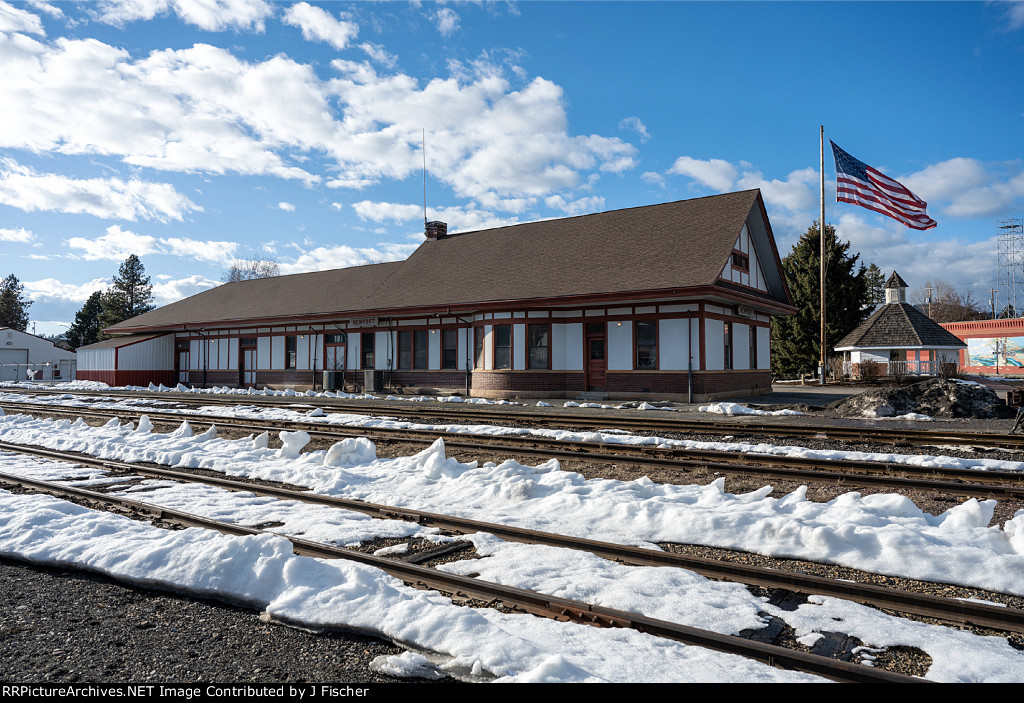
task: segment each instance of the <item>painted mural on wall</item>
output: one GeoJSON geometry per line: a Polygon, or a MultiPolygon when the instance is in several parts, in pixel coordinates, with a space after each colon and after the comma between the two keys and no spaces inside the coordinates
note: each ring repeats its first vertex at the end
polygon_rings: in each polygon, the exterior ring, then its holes
{"type": "Polygon", "coordinates": [[[967,338],[967,366],[1002,367],[1021,367],[1024,372],[1024,336],[1015,337],[981,338],[967,338]]]}

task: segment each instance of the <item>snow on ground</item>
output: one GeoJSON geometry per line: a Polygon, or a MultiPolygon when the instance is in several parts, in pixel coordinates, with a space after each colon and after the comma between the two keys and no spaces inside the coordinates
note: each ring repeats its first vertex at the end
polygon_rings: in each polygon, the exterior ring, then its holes
{"type": "MultiPolygon", "coordinates": [[[[307,628],[345,627],[387,637],[430,657],[410,653],[378,663],[379,668],[396,675],[435,675],[444,672],[514,681],[716,681],[814,680],[810,677],[775,670],[733,657],[621,630],[596,630],[583,626],[458,607],[442,596],[411,589],[369,566],[296,557],[277,537],[227,538],[195,529],[172,533],[114,515],[93,512],[46,496],[18,497],[0,491],[0,552],[44,563],[92,569],[139,585],[165,587],[263,608],[272,619],[307,628]]],[[[864,641],[867,647],[918,646],[934,660],[927,678],[952,682],[1024,680],[1024,657],[1000,637],[982,637],[952,629],[894,618],[871,609],[830,598],[812,598],[794,612],[777,609],[738,584],[713,581],[682,569],[624,566],[589,554],[556,548],[504,542],[491,534],[469,535],[481,558],[451,563],[440,567],[450,572],[580,600],[726,634],[765,627],[761,612],[784,619],[808,642],[820,631],[844,631],[864,641]]],[[[274,531],[332,542],[370,538],[393,529],[415,535],[416,526],[354,516],[339,538],[336,526],[350,520],[350,512],[305,506],[202,486],[147,481],[119,493],[162,506],[242,524],[272,520],[284,522],[274,531]],[[331,526],[307,534],[305,530],[326,517],[331,526]]],[[[0,453],[0,472],[89,483],[102,472],[70,464],[0,453]]]]}
{"type": "MultiPolygon", "coordinates": [[[[10,414],[0,418],[0,441],[48,446],[114,459],[196,467],[302,485],[318,492],[656,548],[654,541],[688,542],[833,563],[905,577],[949,582],[1024,595],[1024,513],[1000,526],[988,527],[995,502],[970,500],[934,517],[901,496],[847,494],[822,505],[807,500],[802,489],[781,498],[769,498],[770,487],[744,495],[726,494],[721,480],[706,486],[657,485],[645,478],[630,482],[585,479],[552,461],[539,465],[461,463],[445,456],[443,441],[412,457],[380,460],[367,439],[346,439],[326,451],[302,452],[309,435],[283,432],[281,449],[270,449],[268,434],[236,441],[217,438],[215,427],[197,435],[186,422],[175,433],[157,434],[145,418],[137,428],[112,421],[103,427],[10,414]]],[[[423,623],[444,622],[459,626],[470,616],[446,614],[454,605],[429,600],[429,616],[414,614],[423,597],[349,567],[313,567],[290,555],[286,560],[274,542],[224,542],[225,563],[246,570],[266,563],[268,584],[258,597],[248,594],[242,576],[205,573],[205,560],[180,557],[176,550],[194,550],[191,542],[159,547],[156,557],[105,528],[93,530],[91,512],[69,517],[68,507],[37,509],[54,520],[77,522],[65,531],[0,493],[0,552],[54,563],[72,563],[130,579],[205,592],[215,583],[221,598],[252,601],[278,618],[300,623],[363,628],[404,643],[461,672],[478,670],[511,680],[757,680],[778,674],[725,664],[710,655],[617,632],[608,639],[557,624],[515,620],[515,628],[491,611],[474,615],[470,645],[448,632],[435,632],[423,623]],[[356,613],[350,597],[380,604],[380,612],[356,613]],[[111,543],[80,547],[77,535],[103,537],[111,543]],[[150,576],[143,565],[155,563],[169,574],[150,576]]],[[[681,570],[626,567],[575,552],[505,543],[487,534],[471,537],[483,559],[454,563],[444,568],[522,587],[533,588],[727,633],[764,626],[759,611],[784,619],[808,643],[821,631],[843,630],[875,648],[899,645],[920,647],[934,659],[927,677],[939,681],[1024,681],[1024,659],[1001,638],[987,638],[896,619],[831,598],[814,598],[794,612],[779,611],[738,586],[707,581],[681,570]]],[[[345,545],[375,536],[440,538],[409,523],[372,520],[322,508],[294,508],[249,495],[147,480],[145,490],[125,488],[122,494],[243,524],[284,523],[274,531],[345,545]]],[[[92,484],[112,481],[101,471],[0,455],[0,470],[92,484]]],[[[668,442],[610,431],[599,433],[562,433],[600,441],[668,442]]],[[[414,670],[421,661],[412,655],[378,663],[382,670],[414,670]]],[[[743,445],[745,451],[798,451],[802,448],[743,445]]],[[[343,415],[345,422],[375,424],[395,421],[343,415]]],[[[248,409],[261,418],[297,411],[248,409]]],[[[908,461],[952,462],[950,457],[902,457],[908,461]]],[[[689,443],[732,449],[734,443],[689,443]]],[[[1008,461],[974,465],[1002,469],[1008,461]]]]}
{"type": "MultiPolygon", "coordinates": [[[[310,410],[295,410],[310,407],[296,404],[290,408],[271,408],[248,405],[222,406],[203,406],[196,408],[168,408],[163,401],[149,400],[159,412],[179,414],[185,417],[222,418],[271,421],[318,421],[330,426],[423,430],[449,434],[481,434],[493,436],[536,436],[550,439],[680,449],[711,450],[793,457],[813,458],[821,460],[842,459],[903,464],[916,466],[982,470],[1024,471],[1024,463],[986,458],[973,459],[943,455],[927,455],[811,449],[799,446],[729,441],[698,441],[634,435],[620,429],[605,429],[597,432],[509,427],[481,424],[431,424],[402,421],[384,416],[370,416],[354,413],[331,412],[322,416],[310,414],[310,410]]],[[[0,400],[12,403],[23,402],[138,411],[147,403],[146,399],[92,399],[87,401],[73,395],[34,397],[30,401],[20,394],[5,394],[0,391],[0,400]]]]}
{"type": "Polygon", "coordinates": [[[699,411],[732,416],[735,415],[765,415],[772,416],[795,415],[802,415],[805,413],[787,409],[772,411],[768,411],[750,408],[746,406],[729,402],[721,402],[699,407],[699,411]]]}
{"type": "Polygon", "coordinates": [[[814,681],[815,677],[787,672],[737,657],[679,644],[625,629],[601,630],[588,626],[458,606],[437,593],[414,589],[374,568],[341,560],[322,560],[295,556],[285,538],[268,535],[235,538],[196,528],[171,532],[109,513],[97,512],[46,496],[16,496],[0,490],[0,553],[48,564],[91,569],[138,585],[169,588],[261,608],[272,619],[309,628],[343,628],[376,634],[431,654],[437,668],[448,672],[511,681],[621,681],[814,681]]]}
{"type": "Polygon", "coordinates": [[[217,438],[214,426],[197,436],[186,423],[169,435],[139,429],[113,421],[96,428],[81,421],[38,419],[20,415],[0,417],[0,441],[38,445],[128,462],[149,461],[164,465],[200,468],[303,486],[320,493],[595,539],[654,548],[657,542],[680,542],[751,551],[778,557],[804,558],[896,576],[951,583],[1024,595],[1024,513],[1000,527],[988,527],[996,501],[969,500],[937,516],[927,514],[902,495],[848,493],[824,504],[807,500],[804,487],[780,498],[769,497],[771,486],[743,495],[726,493],[723,478],[704,486],[656,484],[645,477],[629,482],[585,478],[578,473],[563,471],[555,459],[533,467],[509,460],[500,464],[462,463],[446,457],[443,440],[414,456],[377,460],[374,445],[364,438],[347,438],[327,450],[299,452],[310,439],[306,432],[281,432],[283,447],[271,450],[267,434],[251,439],[229,440],[217,438]]]}

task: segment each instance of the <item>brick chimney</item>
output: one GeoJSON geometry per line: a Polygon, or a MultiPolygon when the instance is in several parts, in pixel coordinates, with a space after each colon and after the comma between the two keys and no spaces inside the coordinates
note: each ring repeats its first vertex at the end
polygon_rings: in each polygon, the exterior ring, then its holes
{"type": "Polygon", "coordinates": [[[428,239],[435,240],[443,238],[447,236],[447,225],[445,222],[437,221],[429,221],[425,223],[425,234],[428,239]]]}

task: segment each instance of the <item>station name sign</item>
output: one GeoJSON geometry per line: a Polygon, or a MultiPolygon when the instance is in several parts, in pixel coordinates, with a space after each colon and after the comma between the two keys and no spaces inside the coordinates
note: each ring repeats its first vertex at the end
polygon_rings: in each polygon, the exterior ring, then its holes
{"type": "Polygon", "coordinates": [[[348,327],[375,327],[379,325],[379,317],[364,317],[362,318],[356,318],[348,321],[348,327]]]}

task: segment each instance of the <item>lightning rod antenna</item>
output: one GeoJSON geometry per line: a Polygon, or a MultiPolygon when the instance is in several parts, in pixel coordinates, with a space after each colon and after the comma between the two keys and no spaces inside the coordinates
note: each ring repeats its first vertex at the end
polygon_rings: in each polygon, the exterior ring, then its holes
{"type": "Polygon", "coordinates": [[[423,202],[424,222],[426,227],[427,222],[426,195],[426,166],[425,143],[425,128],[423,128],[422,139],[423,172],[423,202]]]}

